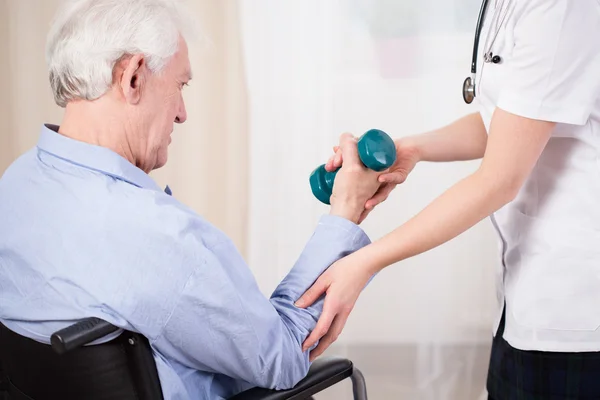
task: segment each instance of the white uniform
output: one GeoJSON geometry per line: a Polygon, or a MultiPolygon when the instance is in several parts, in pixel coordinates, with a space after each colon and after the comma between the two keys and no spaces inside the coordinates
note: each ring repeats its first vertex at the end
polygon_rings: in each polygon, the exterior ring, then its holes
{"type": "Polygon", "coordinates": [[[488,131],[495,107],[521,116],[558,123],[548,144],[516,199],[493,215],[492,220],[499,233],[503,268],[499,274],[498,295],[501,307],[506,300],[506,322],[504,338],[513,347],[524,350],[561,351],[600,351],[600,0],[504,0],[504,7],[508,12],[491,50],[504,60],[499,64],[482,63],[488,33],[495,35],[494,14],[500,6],[501,0],[491,0],[481,35],[479,52],[477,96],[485,124],[488,131]]]}

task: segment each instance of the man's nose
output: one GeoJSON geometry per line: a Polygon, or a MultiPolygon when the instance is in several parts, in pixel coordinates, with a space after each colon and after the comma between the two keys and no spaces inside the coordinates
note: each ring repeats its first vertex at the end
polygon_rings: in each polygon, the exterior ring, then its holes
{"type": "Polygon", "coordinates": [[[175,122],[180,124],[184,123],[187,119],[187,113],[184,101],[182,99],[180,104],[181,104],[180,108],[177,115],[175,119],[175,122]]]}

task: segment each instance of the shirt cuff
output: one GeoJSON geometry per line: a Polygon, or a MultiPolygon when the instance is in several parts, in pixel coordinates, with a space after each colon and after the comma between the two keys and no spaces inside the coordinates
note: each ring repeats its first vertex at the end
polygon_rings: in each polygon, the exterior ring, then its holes
{"type": "Polygon", "coordinates": [[[352,236],[355,244],[362,245],[362,247],[370,243],[370,240],[367,234],[360,227],[360,226],[349,220],[338,216],[326,214],[321,217],[319,221],[319,225],[330,226],[345,231],[349,234],[348,235],[352,236]]]}

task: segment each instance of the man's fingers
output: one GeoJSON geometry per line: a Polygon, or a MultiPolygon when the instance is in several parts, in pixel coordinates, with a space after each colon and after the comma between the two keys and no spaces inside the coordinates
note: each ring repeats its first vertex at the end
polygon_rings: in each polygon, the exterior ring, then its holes
{"type": "Polygon", "coordinates": [[[340,168],[343,162],[343,156],[342,151],[343,150],[339,149],[338,150],[334,156],[334,159],[333,164],[334,168],[340,168]]]}
{"type": "Polygon", "coordinates": [[[349,312],[344,314],[338,314],[328,330],[327,334],[323,336],[316,348],[311,351],[309,359],[312,362],[324,352],[331,344],[335,342],[341,333],[349,316],[349,312]]]}
{"type": "Polygon", "coordinates": [[[342,153],[341,148],[340,150],[339,146],[335,146],[336,151],[334,155],[329,158],[325,166],[325,169],[330,172],[332,172],[340,168],[343,162],[342,153]]]}
{"type": "Polygon", "coordinates": [[[353,165],[362,165],[358,153],[357,143],[357,139],[352,135],[348,133],[345,133],[340,136],[340,148],[344,159],[348,164],[353,165]]]}
{"type": "Polygon", "coordinates": [[[394,184],[387,183],[382,185],[372,198],[367,201],[365,205],[366,210],[372,210],[376,206],[381,203],[385,201],[391,192],[392,192],[396,185],[394,184]]]}
{"type": "Polygon", "coordinates": [[[332,172],[336,169],[334,166],[334,162],[335,154],[329,158],[325,166],[326,171],[331,172],[332,172]]]}
{"type": "Polygon", "coordinates": [[[325,279],[323,274],[295,303],[296,306],[300,308],[305,308],[310,306],[324,293],[325,293],[329,285],[328,281],[325,279]]]}
{"type": "Polygon", "coordinates": [[[325,302],[323,311],[314,329],[303,343],[303,352],[310,348],[325,335],[326,335],[336,315],[337,310],[330,306],[329,307],[326,300],[325,302]]]}

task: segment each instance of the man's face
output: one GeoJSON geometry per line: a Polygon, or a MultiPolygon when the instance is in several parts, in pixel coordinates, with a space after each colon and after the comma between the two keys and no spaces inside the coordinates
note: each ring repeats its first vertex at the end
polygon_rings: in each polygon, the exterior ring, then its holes
{"type": "Polygon", "coordinates": [[[134,154],[135,162],[138,167],[147,172],[165,166],[168,156],[168,148],[175,123],[182,123],[186,121],[187,116],[182,93],[183,88],[191,78],[190,64],[187,45],[184,40],[180,39],[178,51],[160,73],[156,74],[149,73],[145,65],[139,69],[139,78],[133,77],[134,82],[131,86],[135,86],[135,79],[143,79],[139,84],[139,100],[134,104],[128,104],[127,121],[128,142],[134,154]]]}

